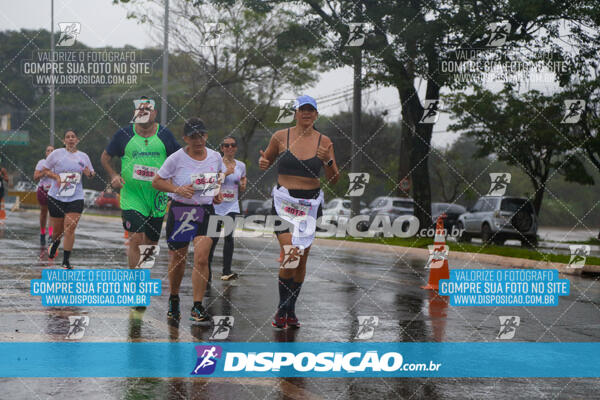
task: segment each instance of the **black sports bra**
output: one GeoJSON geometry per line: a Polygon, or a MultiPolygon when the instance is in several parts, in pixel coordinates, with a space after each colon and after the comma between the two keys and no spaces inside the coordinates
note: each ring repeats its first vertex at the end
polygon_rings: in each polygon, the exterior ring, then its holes
{"type": "MultiPolygon", "coordinates": [[[[281,153],[278,162],[278,173],[280,174],[305,177],[314,178],[319,178],[320,171],[323,165],[321,160],[316,155],[310,159],[300,160],[289,150],[289,136],[290,130],[288,127],[287,136],[287,147],[285,151],[281,153]]],[[[318,141],[317,150],[319,147],[322,135],[320,134],[318,141]]]]}

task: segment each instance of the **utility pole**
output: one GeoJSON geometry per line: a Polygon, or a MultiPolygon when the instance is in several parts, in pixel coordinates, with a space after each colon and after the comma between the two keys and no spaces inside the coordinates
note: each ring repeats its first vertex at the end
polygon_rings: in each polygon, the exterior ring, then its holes
{"type": "MultiPolygon", "coordinates": [[[[51,68],[50,98],[50,138],[49,142],[50,146],[54,146],[55,126],[55,97],[54,74],[54,68],[51,68]]],[[[54,0],[51,0],[51,63],[54,63],[54,50],[55,46],[54,41],[54,0]]]]}
{"type": "Polygon", "coordinates": [[[165,0],[164,21],[164,33],[163,56],[162,86],[162,91],[161,95],[162,99],[161,104],[161,125],[166,127],[167,123],[167,107],[168,77],[168,22],[169,0],[165,0]]]}
{"type": "MultiPolygon", "coordinates": [[[[361,155],[358,146],[360,142],[361,111],[361,97],[362,83],[361,79],[362,65],[362,51],[361,47],[357,47],[354,52],[353,57],[354,70],[353,91],[353,105],[352,128],[352,156],[351,169],[353,173],[360,172],[361,164],[361,155]]],[[[360,196],[354,196],[351,200],[351,208],[352,216],[358,215],[360,210],[360,196]]]]}

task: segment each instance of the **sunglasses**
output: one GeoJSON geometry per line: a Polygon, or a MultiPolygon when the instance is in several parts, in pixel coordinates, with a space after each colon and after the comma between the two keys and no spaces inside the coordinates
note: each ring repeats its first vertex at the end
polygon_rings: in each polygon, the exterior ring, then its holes
{"type": "Polygon", "coordinates": [[[224,148],[230,148],[228,147],[236,148],[237,146],[237,144],[233,143],[229,144],[231,143],[223,143],[220,145],[224,148]]]}

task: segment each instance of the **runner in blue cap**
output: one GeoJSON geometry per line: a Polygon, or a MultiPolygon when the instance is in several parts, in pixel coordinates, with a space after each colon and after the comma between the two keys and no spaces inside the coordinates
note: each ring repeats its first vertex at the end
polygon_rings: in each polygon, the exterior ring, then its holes
{"type": "Polygon", "coordinates": [[[314,129],[314,123],[318,116],[317,102],[311,96],[303,95],[296,99],[295,108],[295,127],[277,131],[272,137],[266,151],[260,151],[259,167],[265,171],[278,159],[278,172],[277,185],[273,190],[273,204],[272,213],[295,225],[291,234],[289,229],[276,231],[281,249],[285,253],[279,271],[279,302],[272,324],[275,328],[299,327],[300,323],[295,313],[295,306],[306,272],[307,258],[314,235],[314,227],[311,235],[307,229],[309,219],[315,220],[322,215],[323,192],[320,187],[319,173],[324,168],[328,184],[336,184],[339,174],[335,159],[332,140],[314,129]],[[297,262],[297,268],[288,268],[291,260],[297,262]],[[298,232],[307,234],[299,236],[298,232]]]}

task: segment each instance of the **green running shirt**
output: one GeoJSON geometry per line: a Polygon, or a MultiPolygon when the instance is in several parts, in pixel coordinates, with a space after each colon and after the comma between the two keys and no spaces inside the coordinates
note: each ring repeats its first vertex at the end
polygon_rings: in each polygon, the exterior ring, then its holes
{"type": "Polygon", "coordinates": [[[121,158],[121,175],[125,183],[120,193],[120,206],[122,210],[134,210],[146,217],[164,217],[168,198],[166,193],[158,191],[152,187],[152,180],[156,173],[168,156],[181,148],[171,131],[157,124],[157,132],[152,136],[146,139],[136,133],[134,123],[117,131],[106,148],[106,152],[112,157],[116,156],[121,158]]]}

